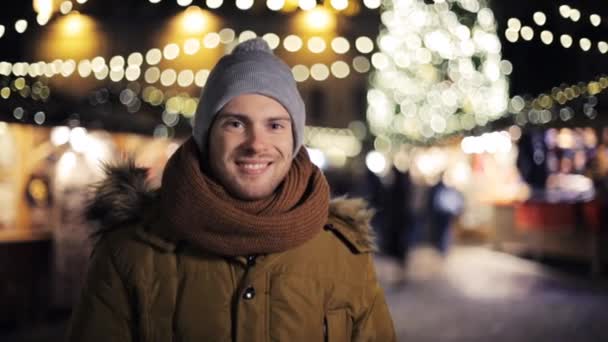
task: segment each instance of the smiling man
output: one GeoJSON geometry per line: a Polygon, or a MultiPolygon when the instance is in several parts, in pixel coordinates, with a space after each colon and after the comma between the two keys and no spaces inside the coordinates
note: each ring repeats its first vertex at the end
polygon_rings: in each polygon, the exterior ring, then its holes
{"type": "Polygon", "coordinates": [[[108,178],[99,185],[87,214],[98,226],[97,241],[80,302],[74,310],[69,332],[69,341],[395,341],[394,330],[383,292],[375,277],[369,228],[370,212],[360,200],[330,200],[329,186],[322,172],[310,162],[306,149],[302,147],[305,118],[305,108],[289,67],[274,55],[262,38],[239,44],[231,54],[222,58],[214,68],[202,93],[192,135],[168,161],[160,189],[151,189],[146,182],[146,171],[131,164],[108,168],[108,178]]]}

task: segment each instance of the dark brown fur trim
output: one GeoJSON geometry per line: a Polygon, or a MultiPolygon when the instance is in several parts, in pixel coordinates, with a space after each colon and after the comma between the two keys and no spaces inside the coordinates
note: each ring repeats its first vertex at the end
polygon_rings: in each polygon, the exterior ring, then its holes
{"type": "Polygon", "coordinates": [[[157,192],[151,188],[147,180],[147,169],[136,166],[133,159],[129,159],[118,164],[107,164],[103,166],[107,178],[92,186],[93,195],[87,206],[85,214],[87,219],[97,226],[93,235],[99,235],[111,230],[142,220],[145,209],[157,196],[157,192]]]}

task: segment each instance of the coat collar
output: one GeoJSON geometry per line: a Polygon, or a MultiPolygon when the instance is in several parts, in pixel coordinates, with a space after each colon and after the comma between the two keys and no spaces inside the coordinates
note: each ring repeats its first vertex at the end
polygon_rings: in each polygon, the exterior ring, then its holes
{"type": "MultiPolygon", "coordinates": [[[[169,251],[175,249],[175,245],[171,243],[169,237],[162,237],[162,222],[158,221],[158,189],[153,187],[148,180],[148,169],[136,166],[133,158],[114,165],[108,164],[103,166],[106,177],[92,187],[92,195],[85,212],[87,220],[93,223],[94,227],[93,236],[99,238],[112,231],[129,227],[137,227],[136,232],[137,236],[159,248],[169,251]]],[[[358,198],[339,197],[330,202],[328,223],[325,228],[334,232],[355,252],[366,252],[374,249],[373,234],[369,224],[374,213],[368,206],[365,200],[358,198]]]]}

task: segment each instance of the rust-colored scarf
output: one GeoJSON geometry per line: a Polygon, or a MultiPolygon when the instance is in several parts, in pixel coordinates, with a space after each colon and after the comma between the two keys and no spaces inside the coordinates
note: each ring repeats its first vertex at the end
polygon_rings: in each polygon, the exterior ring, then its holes
{"type": "Polygon", "coordinates": [[[329,187],[325,178],[321,171],[311,163],[305,148],[300,149],[285,179],[271,197],[255,201],[244,201],[236,199],[229,195],[222,186],[203,172],[200,167],[198,150],[192,137],[182,145],[170,159],[163,174],[162,185],[160,193],[164,214],[177,238],[189,241],[205,251],[224,256],[239,256],[280,252],[296,247],[314,237],[322,228],[328,218],[329,194],[329,187]]]}

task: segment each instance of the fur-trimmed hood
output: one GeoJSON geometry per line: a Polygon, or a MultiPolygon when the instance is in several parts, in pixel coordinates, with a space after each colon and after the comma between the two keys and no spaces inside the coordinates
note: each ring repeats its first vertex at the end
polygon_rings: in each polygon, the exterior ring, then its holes
{"type": "MultiPolygon", "coordinates": [[[[159,194],[158,189],[153,187],[147,180],[148,170],[137,166],[131,159],[118,164],[104,166],[105,178],[92,186],[91,199],[86,208],[86,217],[94,226],[93,236],[101,236],[113,230],[143,222],[149,209],[156,204],[159,194]]],[[[375,211],[369,209],[366,201],[359,198],[352,198],[340,197],[330,201],[329,218],[326,228],[334,230],[353,245],[352,247],[359,250],[370,250],[374,248],[374,237],[369,225],[375,211]]]]}

